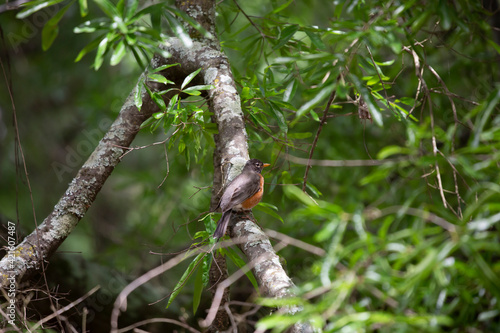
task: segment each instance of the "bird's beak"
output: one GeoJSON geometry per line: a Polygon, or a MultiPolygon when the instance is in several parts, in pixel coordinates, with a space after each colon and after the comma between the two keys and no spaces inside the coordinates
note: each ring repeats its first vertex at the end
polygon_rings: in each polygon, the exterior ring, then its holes
{"type": "Polygon", "coordinates": [[[265,164],[264,162],[263,167],[267,167],[271,165],[272,164],[266,163],[265,164]]]}

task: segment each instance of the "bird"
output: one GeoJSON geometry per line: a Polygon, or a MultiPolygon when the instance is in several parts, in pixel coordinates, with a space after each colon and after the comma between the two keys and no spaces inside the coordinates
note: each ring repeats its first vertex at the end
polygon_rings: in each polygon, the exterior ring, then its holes
{"type": "Polygon", "coordinates": [[[212,237],[218,239],[224,236],[233,211],[246,211],[250,210],[260,202],[263,196],[264,184],[264,178],[261,174],[263,168],[271,165],[256,159],[249,159],[246,163],[241,173],[230,182],[225,189],[217,208],[221,208],[222,216],[212,237]]]}

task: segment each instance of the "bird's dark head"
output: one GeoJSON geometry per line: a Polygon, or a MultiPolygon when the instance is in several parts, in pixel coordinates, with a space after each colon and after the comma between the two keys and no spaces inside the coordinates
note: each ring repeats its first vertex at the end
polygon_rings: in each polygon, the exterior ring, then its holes
{"type": "Polygon", "coordinates": [[[261,173],[264,167],[266,167],[270,165],[271,164],[264,163],[261,161],[257,159],[251,159],[246,162],[244,169],[251,170],[255,172],[261,173]]]}

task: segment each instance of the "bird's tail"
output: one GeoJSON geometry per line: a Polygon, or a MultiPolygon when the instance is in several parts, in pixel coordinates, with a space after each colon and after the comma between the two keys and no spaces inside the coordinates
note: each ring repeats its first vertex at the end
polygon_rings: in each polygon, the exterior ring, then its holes
{"type": "Polygon", "coordinates": [[[229,210],[223,213],[221,218],[218,222],[216,229],[213,235],[213,238],[217,238],[218,239],[224,236],[226,232],[227,227],[231,217],[231,210],[229,210]]]}

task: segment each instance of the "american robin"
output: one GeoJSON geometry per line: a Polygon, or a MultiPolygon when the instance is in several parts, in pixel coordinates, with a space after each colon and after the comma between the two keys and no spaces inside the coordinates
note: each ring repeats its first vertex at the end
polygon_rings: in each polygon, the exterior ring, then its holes
{"type": "Polygon", "coordinates": [[[227,186],[222,196],[218,206],[221,208],[222,216],[218,223],[217,227],[214,233],[213,237],[218,239],[224,236],[233,211],[241,211],[250,210],[261,201],[263,194],[264,177],[261,174],[263,168],[269,166],[270,164],[264,163],[257,159],[252,159],[247,161],[240,175],[234,178],[232,182],[227,186]]]}

